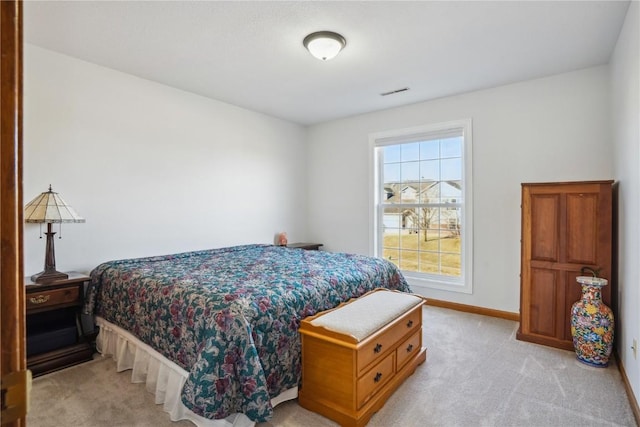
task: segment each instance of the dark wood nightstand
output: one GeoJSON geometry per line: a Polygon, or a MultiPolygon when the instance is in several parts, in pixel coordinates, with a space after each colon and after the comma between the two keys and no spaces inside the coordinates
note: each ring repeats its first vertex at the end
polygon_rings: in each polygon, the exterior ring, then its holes
{"type": "Polygon", "coordinates": [[[29,277],[25,278],[26,300],[27,363],[27,368],[31,370],[34,377],[83,362],[92,359],[93,351],[91,344],[84,334],[80,317],[80,311],[83,305],[85,284],[89,282],[90,277],[76,272],[69,272],[69,278],[46,284],[34,284],[29,277]]]}
{"type": "Polygon", "coordinates": [[[308,250],[319,250],[319,248],[324,245],[323,244],[317,243],[292,243],[287,245],[288,248],[296,248],[308,250]]]}

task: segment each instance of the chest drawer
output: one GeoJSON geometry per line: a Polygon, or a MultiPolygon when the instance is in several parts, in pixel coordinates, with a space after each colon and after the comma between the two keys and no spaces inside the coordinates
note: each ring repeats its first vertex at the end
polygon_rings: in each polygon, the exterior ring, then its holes
{"type": "Polygon", "coordinates": [[[410,333],[421,329],[421,306],[403,316],[400,321],[391,328],[375,337],[358,350],[357,359],[358,372],[360,373],[368,368],[370,364],[374,363],[389,350],[396,347],[398,342],[405,336],[410,333]]]}
{"type": "Polygon", "coordinates": [[[28,311],[64,304],[80,303],[80,293],[79,286],[73,286],[60,289],[52,289],[38,292],[28,293],[26,296],[26,307],[28,311]]]}
{"type": "Polygon", "coordinates": [[[364,404],[382,388],[391,378],[394,375],[395,355],[396,354],[392,353],[381,361],[365,374],[357,380],[357,407],[360,408],[364,404]]]}
{"type": "Polygon", "coordinates": [[[401,369],[405,363],[412,359],[421,349],[422,330],[420,329],[398,346],[396,351],[397,369],[401,369]]]}

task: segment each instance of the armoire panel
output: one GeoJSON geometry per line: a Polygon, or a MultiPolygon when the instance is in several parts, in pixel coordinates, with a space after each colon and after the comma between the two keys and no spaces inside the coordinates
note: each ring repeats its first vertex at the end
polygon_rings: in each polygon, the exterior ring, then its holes
{"type": "Polygon", "coordinates": [[[567,194],[566,199],[566,219],[567,228],[566,232],[567,240],[567,257],[566,262],[573,263],[578,263],[590,265],[597,265],[598,231],[598,194],[589,194],[577,193],[575,194],[567,194]]]}
{"type": "Polygon", "coordinates": [[[531,231],[537,238],[531,241],[531,259],[536,260],[557,262],[558,258],[558,237],[559,206],[560,198],[558,194],[535,194],[531,196],[531,231]]]}
{"type": "Polygon", "coordinates": [[[530,313],[530,319],[531,333],[552,337],[556,335],[556,326],[555,317],[556,305],[557,273],[551,270],[537,269],[531,268],[531,290],[530,313]]]}

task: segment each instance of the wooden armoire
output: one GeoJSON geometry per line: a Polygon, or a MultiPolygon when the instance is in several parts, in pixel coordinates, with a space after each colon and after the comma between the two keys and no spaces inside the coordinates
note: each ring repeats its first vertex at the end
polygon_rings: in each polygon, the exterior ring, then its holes
{"type": "Polygon", "coordinates": [[[521,289],[520,298],[520,324],[517,334],[517,339],[569,350],[573,349],[570,327],[570,312],[572,304],[581,298],[581,286],[576,281],[577,276],[592,274],[580,272],[584,266],[598,272],[598,277],[608,278],[609,284],[602,289],[603,302],[611,307],[612,288],[615,284],[612,279],[613,199],[613,181],[592,181],[588,182],[544,183],[522,183],[521,289]]]}

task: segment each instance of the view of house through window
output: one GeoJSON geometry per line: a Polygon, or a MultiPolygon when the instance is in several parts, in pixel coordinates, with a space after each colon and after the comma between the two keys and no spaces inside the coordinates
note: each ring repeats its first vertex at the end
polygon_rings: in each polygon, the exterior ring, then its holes
{"type": "Polygon", "coordinates": [[[461,282],[464,278],[465,254],[464,250],[465,228],[463,219],[465,214],[465,153],[464,126],[456,128],[422,133],[408,137],[383,138],[375,140],[376,159],[378,174],[376,191],[378,195],[376,226],[377,255],[391,261],[406,273],[417,273],[418,277],[432,277],[449,282],[461,282]]]}

